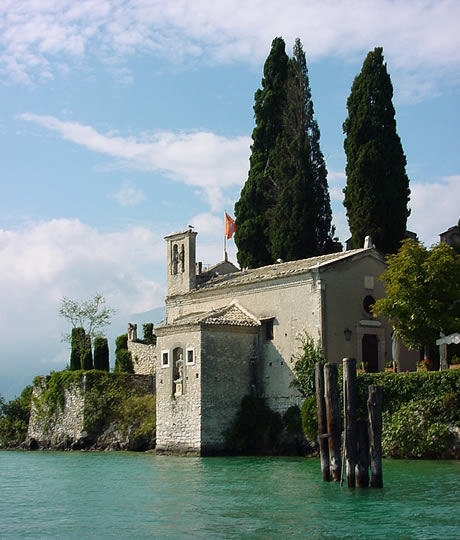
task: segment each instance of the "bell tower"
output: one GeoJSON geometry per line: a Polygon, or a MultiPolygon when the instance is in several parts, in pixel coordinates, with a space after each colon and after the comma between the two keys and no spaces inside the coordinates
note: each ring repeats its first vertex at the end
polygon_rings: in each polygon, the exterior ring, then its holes
{"type": "Polygon", "coordinates": [[[187,293],[196,287],[196,237],[197,233],[189,229],[185,231],[168,235],[165,238],[167,245],[167,296],[173,296],[187,293]]]}

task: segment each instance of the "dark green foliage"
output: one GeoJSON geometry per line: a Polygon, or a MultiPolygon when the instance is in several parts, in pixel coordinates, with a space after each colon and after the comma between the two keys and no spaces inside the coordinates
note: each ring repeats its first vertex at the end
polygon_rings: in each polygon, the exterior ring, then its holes
{"type": "Polygon", "coordinates": [[[93,370],[93,362],[91,344],[91,339],[89,335],[86,335],[84,341],[82,345],[81,356],[81,368],[84,370],[93,370]]]}
{"type": "Polygon", "coordinates": [[[294,383],[306,398],[315,396],[315,367],[316,363],[325,364],[325,359],[323,355],[320,341],[316,342],[307,332],[303,332],[297,339],[300,343],[298,352],[291,358],[295,361],[294,368],[296,376],[294,383]]]}
{"type": "Polygon", "coordinates": [[[327,180],[327,172],[323,155],[320,148],[320,131],[315,119],[306,59],[301,42],[297,38],[294,48],[294,57],[290,59],[286,91],[286,101],[283,113],[283,131],[277,142],[274,152],[274,176],[278,189],[278,197],[272,215],[270,230],[271,248],[273,259],[294,260],[331,252],[332,248],[334,230],[331,226],[332,215],[327,180]]]}
{"type": "Polygon", "coordinates": [[[303,431],[309,441],[316,441],[318,434],[317,411],[316,403],[316,399],[315,395],[310,397],[306,398],[302,406],[301,413],[301,418],[303,431]]]}
{"type": "Polygon", "coordinates": [[[71,345],[70,368],[71,371],[76,371],[81,369],[82,353],[84,349],[85,339],[85,330],[80,327],[72,328],[71,337],[71,345]]]}
{"type": "Polygon", "coordinates": [[[123,373],[134,374],[134,367],[131,355],[131,352],[126,349],[121,349],[116,352],[115,365],[114,369],[114,373],[123,373]]]}
{"type": "Polygon", "coordinates": [[[365,236],[370,234],[377,248],[386,253],[396,253],[405,234],[410,191],[408,178],[405,171],[406,160],[396,128],[395,111],[392,103],[393,91],[391,80],[383,60],[383,49],[379,47],[368,53],[360,73],[355,79],[347,102],[348,116],[343,125],[345,137],[344,146],[347,159],[346,171],[347,179],[344,202],[355,249],[363,246],[365,236]]]}
{"type": "Polygon", "coordinates": [[[0,447],[15,447],[19,445],[26,439],[30,413],[32,390],[32,386],[26,386],[19,397],[7,402],[0,395],[0,447]]]}
{"type": "Polygon", "coordinates": [[[115,342],[116,344],[116,352],[122,349],[127,349],[128,336],[127,334],[123,334],[117,337],[115,342]]]}
{"type": "Polygon", "coordinates": [[[94,369],[106,371],[110,371],[109,358],[109,353],[108,340],[103,337],[96,337],[94,341],[94,369]]]}
{"type": "Polygon", "coordinates": [[[367,418],[368,385],[377,384],[382,387],[383,397],[383,423],[382,446],[385,455],[390,457],[411,458],[440,458],[453,457],[453,436],[449,426],[460,426],[460,368],[437,372],[421,371],[401,374],[387,373],[370,374],[362,373],[358,374],[358,417],[367,418]]]}
{"type": "Polygon", "coordinates": [[[271,50],[264,65],[264,77],[262,81],[262,89],[258,89],[255,94],[254,112],[256,125],[252,133],[253,143],[251,148],[250,167],[248,178],[242,190],[239,201],[235,205],[235,214],[237,225],[235,236],[235,242],[238,248],[238,261],[241,267],[256,267],[270,264],[272,260],[269,233],[269,213],[276,201],[278,189],[273,173],[273,169],[276,164],[272,155],[278,138],[282,132],[283,113],[285,105],[286,83],[288,72],[288,57],[285,51],[285,44],[282,38],[278,37],[273,40],[271,50]]]}
{"type": "Polygon", "coordinates": [[[460,298],[460,258],[451,247],[443,243],[434,246],[429,250],[414,240],[404,240],[397,254],[387,257],[388,267],[381,278],[385,285],[386,298],[377,300],[373,307],[373,313],[388,317],[396,331],[410,349],[417,349],[434,344],[441,330],[447,335],[460,327],[460,303],[452,300],[460,298]]]}
{"type": "Polygon", "coordinates": [[[245,396],[242,401],[241,407],[229,429],[225,433],[226,449],[231,452],[240,455],[256,455],[268,453],[276,453],[277,445],[282,428],[282,421],[280,415],[272,411],[266,404],[264,399],[249,396],[245,396]]]}
{"type": "Polygon", "coordinates": [[[147,323],[143,324],[143,339],[144,343],[149,344],[155,344],[156,342],[156,337],[153,333],[153,323],[147,323]]]}
{"type": "Polygon", "coordinates": [[[282,37],[273,41],[271,51],[264,66],[264,77],[261,90],[256,91],[254,109],[256,126],[253,132],[253,141],[249,175],[235,208],[237,226],[234,240],[238,248],[238,261],[242,267],[255,267],[271,264],[275,259],[293,260],[331,252],[333,247],[330,200],[328,191],[326,167],[319,143],[320,133],[314,114],[305,55],[300,40],[296,40],[293,58],[289,60],[282,37]]]}
{"type": "Polygon", "coordinates": [[[282,420],[283,426],[289,435],[294,435],[298,433],[302,428],[302,423],[300,410],[298,406],[295,405],[288,408],[284,414],[282,420]]]}

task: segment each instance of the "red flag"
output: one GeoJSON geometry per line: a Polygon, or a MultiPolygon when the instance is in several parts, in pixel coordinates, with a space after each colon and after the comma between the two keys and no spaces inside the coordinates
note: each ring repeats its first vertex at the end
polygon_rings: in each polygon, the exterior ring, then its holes
{"type": "Polygon", "coordinates": [[[236,225],[235,220],[228,215],[226,211],[225,214],[225,234],[227,239],[231,238],[236,229],[236,225]]]}

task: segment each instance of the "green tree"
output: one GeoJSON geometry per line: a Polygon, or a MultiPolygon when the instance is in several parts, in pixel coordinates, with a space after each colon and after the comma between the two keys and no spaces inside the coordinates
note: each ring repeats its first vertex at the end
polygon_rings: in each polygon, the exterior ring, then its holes
{"type": "Polygon", "coordinates": [[[354,247],[362,247],[365,236],[370,234],[377,248],[386,253],[396,253],[405,234],[410,191],[408,178],[405,170],[406,160],[396,128],[395,111],[392,103],[393,91],[391,80],[383,60],[383,49],[379,47],[368,53],[360,73],[354,80],[347,103],[348,115],[343,125],[345,137],[344,146],[347,159],[346,171],[347,181],[344,191],[345,197],[344,202],[354,247]]]}
{"type": "Polygon", "coordinates": [[[273,173],[276,163],[273,154],[278,137],[281,135],[285,102],[286,86],[289,59],[285,51],[285,44],[282,38],[278,37],[273,40],[271,50],[264,65],[264,77],[262,81],[262,89],[258,89],[255,94],[254,114],[256,124],[252,134],[253,142],[251,148],[250,167],[247,180],[241,192],[240,198],[235,205],[235,214],[237,225],[235,236],[235,242],[238,248],[238,261],[241,267],[257,267],[272,263],[271,246],[269,234],[269,214],[277,199],[279,188],[273,173]]]}
{"type": "Polygon", "coordinates": [[[71,335],[71,347],[70,366],[70,370],[73,371],[82,369],[82,354],[84,349],[85,339],[85,332],[84,328],[79,327],[77,328],[72,328],[71,335]]]}
{"type": "MultiPolygon", "coordinates": [[[[110,325],[112,316],[117,311],[107,305],[105,297],[101,293],[96,293],[92,299],[80,302],[71,299],[65,296],[62,298],[59,310],[59,315],[71,324],[73,328],[83,328],[86,334],[93,341],[96,336],[103,335],[102,329],[110,325]]],[[[71,334],[63,334],[63,341],[71,342],[71,334]]]]}
{"type": "Polygon", "coordinates": [[[106,371],[110,371],[109,358],[109,352],[108,341],[106,338],[98,336],[94,341],[94,369],[106,371]]]}
{"type": "Polygon", "coordinates": [[[398,334],[409,349],[425,349],[425,358],[429,358],[429,346],[434,344],[441,331],[447,334],[460,328],[460,256],[447,244],[441,243],[428,250],[419,242],[409,239],[403,241],[401,247],[397,253],[387,258],[388,268],[381,277],[385,285],[386,297],[376,301],[372,309],[374,314],[387,316],[398,334]]]}
{"type": "Polygon", "coordinates": [[[91,339],[89,335],[85,335],[84,339],[81,343],[81,369],[85,370],[89,370],[93,369],[93,361],[91,343],[91,339]]]}
{"type": "Polygon", "coordinates": [[[332,251],[333,235],[334,229],[331,225],[332,217],[325,162],[320,146],[320,131],[315,119],[306,59],[300,39],[296,38],[293,57],[289,62],[289,67],[283,115],[283,135],[278,137],[275,148],[275,165],[274,176],[279,191],[270,226],[270,239],[273,259],[294,260],[326,253],[332,251]]]}
{"type": "Polygon", "coordinates": [[[19,397],[7,402],[0,395],[0,447],[14,447],[19,445],[26,439],[30,414],[31,401],[32,395],[32,386],[26,386],[19,397]]]}
{"type": "Polygon", "coordinates": [[[131,353],[127,348],[128,334],[124,334],[117,337],[116,341],[115,362],[114,373],[134,373],[134,366],[131,353]]]}

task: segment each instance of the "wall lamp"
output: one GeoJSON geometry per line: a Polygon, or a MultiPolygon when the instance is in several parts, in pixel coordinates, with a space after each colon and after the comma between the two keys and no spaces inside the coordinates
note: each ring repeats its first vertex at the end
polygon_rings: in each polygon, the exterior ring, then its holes
{"type": "Polygon", "coordinates": [[[351,340],[352,332],[349,328],[345,328],[344,330],[344,334],[345,340],[349,342],[351,340]]]}

